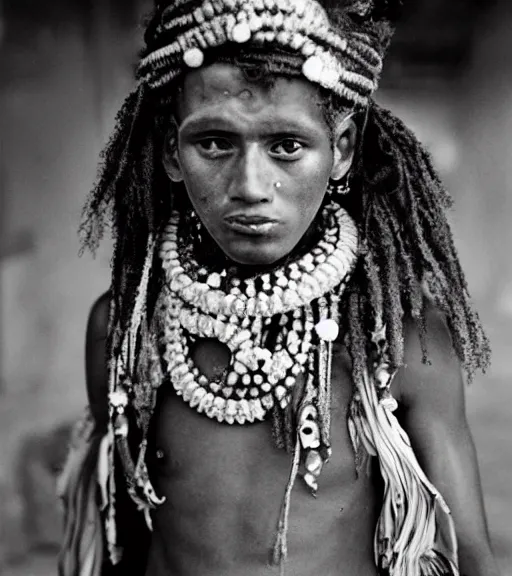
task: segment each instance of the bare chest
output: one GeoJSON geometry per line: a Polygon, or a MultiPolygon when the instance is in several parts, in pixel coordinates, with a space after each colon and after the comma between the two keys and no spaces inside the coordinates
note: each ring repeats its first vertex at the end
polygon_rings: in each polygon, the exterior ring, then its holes
{"type": "MultiPolygon", "coordinates": [[[[164,568],[153,573],[234,575],[244,566],[244,573],[256,575],[265,574],[287,483],[289,479],[292,456],[274,446],[270,421],[243,425],[219,423],[190,408],[169,386],[161,390],[151,436],[150,471],[158,494],[167,499],[154,515],[156,541],[153,545],[153,558],[159,558],[164,568]]],[[[289,553],[296,567],[291,573],[298,575],[318,573],[318,558],[330,558],[333,567],[346,562],[352,566],[359,566],[361,575],[372,568],[372,541],[375,524],[376,492],[372,479],[365,475],[356,477],[353,453],[347,428],[347,412],[352,394],[352,388],[349,363],[339,350],[335,355],[333,366],[331,437],[333,456],[322,471],[317,498],[313,497],[299,475],[292,492],[289,520],[289,553]]]]}
{"type": "MultiPolygon", "coordinates": [[[[242,425],[221,423],[196,412],[174,393],[169,383],[161,391],[153,422],[152,439],[152,465],[155,474],[163,484],[185,481],[189,487],[207,483],[211,491],[223,490],[224,485],[231,494],[248,490],[254,493],[254,483],[265,481],[266,476],[283,487],[289,474],[291,455],[274,447],[270,421],[242,425]]],[[[337,486],[344,485],[349,486],[355,478],[354,458],[347,428],[347,413],[352,393],[351,378],[348,361],[339,349],[334,356],[332,394],[332,438],[333,456],[322,474],[322,484],[327,488],[333,481],[337,486]]]]}

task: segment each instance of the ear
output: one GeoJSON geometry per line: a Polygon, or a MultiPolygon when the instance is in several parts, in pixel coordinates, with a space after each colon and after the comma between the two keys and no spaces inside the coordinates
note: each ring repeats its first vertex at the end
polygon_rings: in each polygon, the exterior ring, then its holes
{"type": "Polygon", "coordinates": [[[174,119],[171,119],[172,124],[168,131],[164,140],[162,159],[165,170],[171,181],[175,182],[179,182],[183,181],[183,177],[178,152],[178,128],[174,119]]]}
{"type": "Polygon", "coordinates": [[[351,167],[353,162],[357,139],[357,127],[351,114],[340,121],[335,131],[334,152],[334,158],[331,176],[331,180],[341,180],[347,174],[351,167]]]}

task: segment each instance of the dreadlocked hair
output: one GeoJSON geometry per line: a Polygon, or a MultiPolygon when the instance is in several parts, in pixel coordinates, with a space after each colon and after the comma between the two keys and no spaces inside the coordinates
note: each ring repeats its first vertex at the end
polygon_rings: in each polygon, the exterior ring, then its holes
{"type": "MultiPolygon", "coordinates": [[[[136,290],[141,278],[149,234],[157,236],[163,224],[168,221],[172,208],[172,197],[169,180],[164,170],[161,159],[163,136],[160,130],[155,129],[154,115],[155,103],[142,85],[129,95],[116,118],[116,127],[102,154],[98,179],[83,210],[80,232],[82,251],[89,249],[94,253],[104,235],[107,226],[111,227],[114,246],[112,261],[112,279],[110,288],[111,308],[110,328],[108,338],[108,347],[111,354],[117,352],[129,323],[135,302],[136,290]]],[[[150,276],[149,300],[155,295],[155,287],[159,284],[158,267],[153,266],[150,276]]]]}
{"type": "Polygon", "coordinates": [[[391,363],[394,370],[403,364],[404,346],[404,318],[412,318],[419,330],[424,362],[429,362],[425,336],[427,307],[432,303],[445,315],[455,350],[470,381],[477,369],[485,371],[489,364],[490,346],[477,314],[471,306],[467,285],[457,254],[445,212],[453,204],[433,167],[430,155],[406,126],[390,112],[373,103],[369,108],[358,160],[355,169],[353,186],[355,193],[349,196],[345,206],[357,221],[361,236],[361,257],[352,280],[350,302],[348,306],[346,330],[357,379],[357,366],[365,366],[368,343],[363,344],[356,334],[370,335],[381,322],[385,325],[391,363]]]}

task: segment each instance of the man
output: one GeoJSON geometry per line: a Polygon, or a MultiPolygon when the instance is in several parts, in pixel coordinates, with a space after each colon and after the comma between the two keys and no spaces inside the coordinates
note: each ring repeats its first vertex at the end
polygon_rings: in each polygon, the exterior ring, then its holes
{"type": "Polygon", "coordinates": [[[425,151],[403,124],[372,101],[397,9],[391,2],[289,0],[159,1],[145,36],[146,48],[139,70],[140,86],[127,100],[106,153],[102,174],[86,212],[85,243],[93,247],[101,235],[105,210],[111,206],[116,241],[111,289],[92,308],[87,333],[87,383],[92,415],[80,428],[60,485],[66,504],[66,538],[60,558],[61,575],[135,573],[150,576],[261,576],[285,571],[292,575],[497,575],[497,568],[489,544],[474,449],[465,416],[461,362],[469,375],[488,363],[488,343],[472,308],[444,213],[449,201],[425,151]]]}

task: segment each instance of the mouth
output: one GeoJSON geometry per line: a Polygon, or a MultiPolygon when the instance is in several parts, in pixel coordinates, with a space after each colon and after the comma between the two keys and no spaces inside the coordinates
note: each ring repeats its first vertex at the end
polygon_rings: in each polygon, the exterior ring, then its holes
{"type": "Polygon", "coordinates": [[[278,221],[267,217],[261,216],[233,215],[225,218],[224,221],[231,230],[238,233],[254,236],[260,236],[269,234],[278,225],[278,221]]]}

